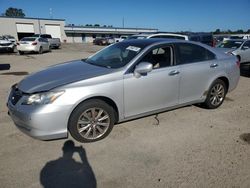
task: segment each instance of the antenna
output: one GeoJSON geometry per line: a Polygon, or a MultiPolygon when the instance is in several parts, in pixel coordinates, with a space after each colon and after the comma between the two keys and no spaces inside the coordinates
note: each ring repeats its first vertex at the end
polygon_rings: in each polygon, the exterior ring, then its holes
{"type": "Polygon", "coordinates": [[[53,19],[53,12],[52,8],[49,8],[49,14],[51,19],[53,19]]]}

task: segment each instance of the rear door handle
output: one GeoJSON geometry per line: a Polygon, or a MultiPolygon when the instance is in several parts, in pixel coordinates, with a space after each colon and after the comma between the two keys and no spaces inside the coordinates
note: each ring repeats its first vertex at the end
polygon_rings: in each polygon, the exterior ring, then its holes
{"type": "Polygon", "coordinates": [[[211,63],[210,68],[214,68],[218,66],[218,64],[214,63],[215,64],[212,64],[211,63]]]}
{"type": "Polygon", "coordinates": [[[170,74],[168,75],[173,76],[179,74],[180,72],[176,70],[174,70],[168,73],[170,74]]]}

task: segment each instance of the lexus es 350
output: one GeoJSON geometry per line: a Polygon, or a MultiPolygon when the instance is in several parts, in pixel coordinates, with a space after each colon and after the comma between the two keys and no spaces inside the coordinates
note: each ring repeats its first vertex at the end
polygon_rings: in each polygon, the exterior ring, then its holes
{"type": "Polygon", "coordinates": [[[214,109],[220,106],[223,102],[227,93],[236,88],[240,76],[239,63],[236,57],[219,52],[215,49],[203,44],[181,40],[153,39],[128,40],[108,46],[87,59],[68,62],[63,64],[59,64],[31,75],[27,77],[12,87],[7,104],[9,109],[9,113],[15,124],[21,131],[35,138],[46,140],[67,137],[69,132],[77,140],[81,142],[92,142],[105,138],[111,131],[114,124],[128,120],[149,115],[191,104],[200,103],[207,108],[214,109]]]}

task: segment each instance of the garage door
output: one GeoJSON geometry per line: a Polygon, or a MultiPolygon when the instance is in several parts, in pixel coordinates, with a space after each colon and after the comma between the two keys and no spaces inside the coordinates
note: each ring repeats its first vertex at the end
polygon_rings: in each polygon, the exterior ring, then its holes
{"type": "Polygon", "coordinates": [[[60,25],[45,25],[45,30],[47,35],[48,34],[52,35],[53,38],[60,38],[61,40],[61,32],[60,25]]]}
{"type": "Polygon", "coordinates": [[[31,24],[17,23],[16,25],[17,29],[17,33],[34,33],[34,26],[35,25],[31,24]]]}

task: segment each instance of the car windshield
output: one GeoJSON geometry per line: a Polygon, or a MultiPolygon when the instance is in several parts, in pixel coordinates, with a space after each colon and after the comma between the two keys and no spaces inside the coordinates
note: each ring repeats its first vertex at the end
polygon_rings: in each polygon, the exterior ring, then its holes
{"type": "Polygon", "coordinates": [[[26,38],[22,38],[21,41],[35,41],[36,39],[37,38],[32,38],[24,37],[26,38]]]}
{"type": "Polygon", "coordinates": [[[5,37],[10,39],[14,39],[14,37],[9,35],[6,35],[5,37]]]}
{"type": "Polygon", "coordinates": [[[37,34],[35,34],[31,37],[39,37],[41,35],[37,34]]]}
{"type": "Polygon", "coordinates": [[[124,66],[134,58],[145,46],[141,45],[131,43],[127,43],[121,42],[122,43],[117,43],[106,48],[102,50],[101,51],[85,60],[86,63],[93,64],[93,65],[105,67],[110,68],[120,68],[124,66]]]}
{"type": "Polygon", "coordinates": [[[236,49],[240,47],[242,45],[243,41],[232,41],[228,40],[226,41],[225,41],[218,45],[217,47],[222,48],[229,48],[236,49]]]}

